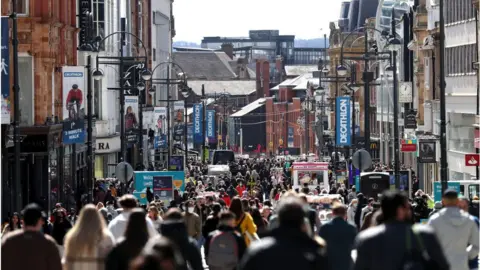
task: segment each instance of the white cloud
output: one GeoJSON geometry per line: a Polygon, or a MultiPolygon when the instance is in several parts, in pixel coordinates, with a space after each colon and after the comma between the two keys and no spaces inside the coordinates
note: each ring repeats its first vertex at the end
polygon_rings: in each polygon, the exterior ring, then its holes
{"type": "Polygon", "coordinates": [[[340,14],[340,6],[341,0],[301,0],[289,1],[267,0],[244,0],[240,1],[224,0],[175,0],[173,8],[175,19],[176,36],[174,40],[188,41],[200,43],[203,36],[224,36],[228,37],[239,36],[248,36],[248,30],[261,30],[265,29],[280,30],[280,34],[290,34],[300,38],[312,38],[321,37],[324,33],[328,33],[329,22],[337,20],[340,14]]]}

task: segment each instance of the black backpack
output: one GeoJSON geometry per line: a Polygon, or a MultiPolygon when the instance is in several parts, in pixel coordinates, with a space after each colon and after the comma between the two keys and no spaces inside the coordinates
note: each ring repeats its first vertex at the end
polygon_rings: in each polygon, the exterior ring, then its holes
{"type": "Polygon", "coordinates": [[[421,236],[420,236],[416,227],[412,226],[411,230],[407,230],[406,239],[406,249],[402,265],[398,270],[434,270],[439,269],[435,261],[431,260],[427,250],[424,245],[421,236]],[[413,234],[413,239],[418,245],[418,250],[412,247],[412,236],[413,234]]]}

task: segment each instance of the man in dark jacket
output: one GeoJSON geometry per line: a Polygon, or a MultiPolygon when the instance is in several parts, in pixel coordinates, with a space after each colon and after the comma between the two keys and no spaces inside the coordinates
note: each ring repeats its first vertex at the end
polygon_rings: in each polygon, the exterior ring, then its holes
{"type": "Polygon", "coordinates": [[[357,229],[360,229],[361,227],[361,214],[362,210],[366,205],[366,199],[362,193],[358,193],[357,196],[358,202],[356,210],[357,208],[357,210],[354,217],[355,223],[357,227],[357,229]]]}
{"type": "Polygon", "coordinates": [[[425,250],[430,258],[430,263],[434,265],[434,269],[441,270],[448,270],[450,267],[433,229],[428,226],[422,226],[414,227],[415,235],[412,229],[412,225],[408,222],[411,218],[412,212],[409,204],[407,195],[399,191],[388,191],[384,192],[381,198],[381,209],[384,220],[384,224],[371,228],[360,233],[356,239],[355,245],[357,253],[354,270],[362,270],[367,269],[372,270],[395,269],[401,269],[408,261],[408,257],[417,258],[414,254],[421,254],[420,250],[425,250]],[[411,242],[406,240],[411,238],[411,242]],[[409,254],[412,256],[405,256],[409,254]]]}
{"type": "Polygon", "coordinates": [[[181,212],[176,208],[169,209],[164,217],[164,222],[160,225],[160,229],[162,236],[157,237],[165,237],[178,246],[181,251],[182,255],[187,262],[190,266],[192,270],[203,270],[203,266],[200,251],[197,247],[195,239],[189,237],[187,231],[183,216],[181,212]]]}
{"type": "Polygon", "coordinates": [[[322,239],[313,239],[306,234],[310,230],[306,223],[307,215],[304,210],[304,205],[301,199],[293,196],[289,196],[281,200],[278,206],[278,212],[279,227],[273,230],[270,236],[264,238],[260,241],[251,244],[239,265],[239,270],[257,270],[274,269],[278,270],[289,269],[300,269],[304,270],[315,269],[327,269],[327,265],[326,250],[322,239]]]}
{"type": "Polygon", "coordinates": [[[357,232],[357,228],[346,221],[347,209],[345,205],[341,204],[335,204],[332,209],[332,213],[335,217],[329,222],[320,227],[319,235],[326,241],[327,247],[328,262],[330,270],[350,270],[353,262],[352,260],[351,253],[357,232]]]}

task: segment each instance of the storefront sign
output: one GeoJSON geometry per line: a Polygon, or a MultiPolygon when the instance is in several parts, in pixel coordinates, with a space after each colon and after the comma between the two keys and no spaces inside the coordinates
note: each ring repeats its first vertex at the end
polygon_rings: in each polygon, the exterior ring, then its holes
{"type": "Polygon", "coordinates": [[[202,126],[203,114],[203,104],[199,103],[193,105],[193,115],[194,135],[194,139],[195,143],[202,143],[204,139],[202,134],[203,134],[202,126]]]}
{"type": "Polygon", "coordinates": [[[21,152],[26,153],[33,153],[48,152],[48,135],[44,134],[42,135],[30,135],[26,136],[24,140],[21,142],[20,147],[21,152]]]}
{"type": "Polygon", "coordinates": [[[478,154],[466,154],[465,157],[465,166],[479,166],[480,160],[480,155],[478,154]]]}
{"type": "Polygon", "coordinates": [[[10,124],[10,112],[11,108],[10,103],[10,66],[9,36],[9,26],[8,17],[1,17],[1,62],[0,66],[1,78],[0,77],[1,85],[1,124],[10,124]]]}
{"type": "Polygon", "coordinates": [[[336,97],[336,135],[337,133],[336,144],[338,146],[351,146],[351,128],[350,119],[351,111],[350,96],[344,96],[342,97],[336,97]]]}
{"type": "Polygon", "coordinates": [[[62,68],[63,84],[63,139],[64,144],[85,143],[85,126],[84,122],[85,110],[85,95],[84,91],[85,81],[85,68],[82,66],[66,66],[62,68]]]}
{"type": "Polygon", "coordinates": [[[419,151],[418,162],[421,163],[436,163],[436,142],[434,141],[423,141],[419,142],[419,151]]]}
{"type": "Polygon", "coordinates": [[[95,153],[98,154],[112,153],[119,152],[121,147],[121,143],[119,135],[115,137],[107,138],[96,138],[96,148],[95,153]]]}

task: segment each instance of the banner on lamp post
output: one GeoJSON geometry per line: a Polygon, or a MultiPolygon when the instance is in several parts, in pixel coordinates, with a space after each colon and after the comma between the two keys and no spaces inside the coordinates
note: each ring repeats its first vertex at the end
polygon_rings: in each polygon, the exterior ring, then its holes
{"type": "Polygon", "coordinates": [[[62,70],[63,108],[63,143],[66,144],[85,143],[84,119],[85,113],[84,103],[85,99],[84,91],[85,83],[85,68],[82,66],[64,66],[62,70]]]}
{"type": "Polygon", "coordinates": [[[138,121],[138,113],[139,109],[138,102],[138,96],[128,96],[126,97],[125,98],[125,109],[126,107],[125,116],[125,123],[126,139],[128,143],[136,143],[138,140],[138,132],[139,128],[138,121]]]}
{"type": "Polygon", "coordinates": [[[351,121],[350,117],[351,113],[351,104],[349,96],[336,97],[336,111],[335,118],[336,146],[351,146],[351,121]]]}
{"type": "Polygon", "coordinates": [[[206,113],[207,134],[208,142],[213,141],[216,139],[215,130],[215,110],[207,110],[206,113]]]}
{"type": "Polygon", "coordinates": [[[168,126],[167,125],[167,108],[165,107],[155,107],[154,109],[154,113],[153,120],[154,118],[155,128],[156,128],[154,134],[155,138],[154,143],[154,148],[163,148],[167,146],[166,138],[168,126]]]}
{"type": "Polygon", "coordinates": [[[11,112],[10,99],[10,61],[9,38],[9,26],[8,17],[1,17],[1,64],[0,68],[1,74],[1,124],[10,124],[10,116],[11,112]]]}
{"type": "Polygon", "coordinates": [[[194,142],[197,143],[203,143],[204,138],[203,133],[202,123],[203,115],[203,104],[199,103],[193,105],[193,126],[194,142]]]}

